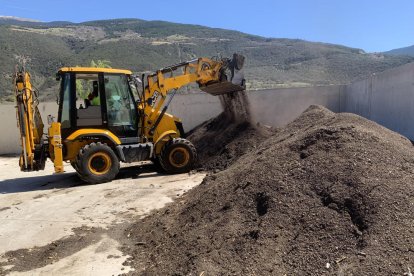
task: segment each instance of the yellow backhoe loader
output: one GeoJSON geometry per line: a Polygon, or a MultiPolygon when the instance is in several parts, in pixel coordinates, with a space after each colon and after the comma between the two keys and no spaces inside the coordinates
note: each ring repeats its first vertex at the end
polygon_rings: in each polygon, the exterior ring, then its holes
{"type": "Polygon", "coordinates": [[[70,162],[82,180],[91,183],[100,183],[110,181],[116,177],[120,168],[120,161],[128,163],[149,160],[159,164],[166,173],[180,173],[190,171],[196,159],[196,151],[192,143],[184,138],[183,126],[180,119],[165,112],[179,87],[197,82],[201,90],[213,95],[217,95],[244,90],[246,86],[242,72],[244,57],[234,53],[233,58],[216,59],[200,58],[163,68],[151,74],[143,75],[141,79],[128,70],[84,67],[65,67],[58,71],[56,79],[60,81],[59,106],[57,122],[52,116],[48,116],[49,127],[47,135],[43,134],[44,125],[38,108],[37,91],[33,88],[29,73],[22,68],[16,70],[14,81],[18,124],[20,130],[22,150],[19,163],[22,171],[44,170],[47,157],[53,161],[56,174],[64,172],[63,162],[70,162]]]}

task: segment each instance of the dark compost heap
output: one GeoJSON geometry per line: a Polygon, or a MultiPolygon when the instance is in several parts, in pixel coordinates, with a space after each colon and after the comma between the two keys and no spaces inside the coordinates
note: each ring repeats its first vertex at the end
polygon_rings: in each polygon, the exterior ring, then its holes
{"type": "Polygon", "coordinates": [[[402,275],[414,266],[414,154],[410,140],[359,116],[348,114],[335,114],[322,107],[312,106],[294,121],[264,141],[245,148],[245,153],[224,170],[206,177],[203,183],[163,209],[137,222],[127,230],[129,236],[122,249],[132,256],[127,263],[135,267],[137,274],[158,275],[225,275],[231,274],[258,275],[316,275],[327,274],[350,275],[402,275]]]}

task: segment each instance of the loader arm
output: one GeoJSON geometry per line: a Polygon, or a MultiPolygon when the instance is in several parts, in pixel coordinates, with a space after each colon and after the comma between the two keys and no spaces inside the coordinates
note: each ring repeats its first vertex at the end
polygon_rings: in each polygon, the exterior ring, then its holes
{"type": "Polygon", "coordinates": [[[38,107],[37,93],[33,88],[31,83],[30,74],[23,69],[16,70],[14,78],[16,104],[18,127],[19,127],[22,150],[20,157],[19,164],[22,171],[31,171],[44,169],[47,154],[45,148],[45,143],[43,137],[43,131],[44,125],[38,107]]]}
{"type": "Polygon", "coordinates": [[[216,96],[237,91],[241,91],[245,89],[245,82],[243,74],[241,70],[244,63],[244,57],[235,53],[232,59],[225,58],[219,60],[215,60],[207,58],[199,58],[163,68],[154,73],[147,76],[147,83],[144,89],[144,98],[140,106],[144,111],[142,134],[147,137],[152,137],[154,132],[164,115],[169,105],[177,90],[182,87],[192,83],[197,83],[202,91],[216,96]],[[172,92],[167,103],[165,101],[169,92],[172,92]]]}

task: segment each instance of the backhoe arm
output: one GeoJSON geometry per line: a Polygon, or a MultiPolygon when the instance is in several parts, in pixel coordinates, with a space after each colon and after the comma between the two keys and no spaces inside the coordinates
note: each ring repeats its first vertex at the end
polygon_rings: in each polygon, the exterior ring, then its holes
{"type": "Polygon", "coordinates": [[[37,95],[31,84],[30,74],[21,69],[20,70],[16,70],[14,78],[15,91],[17,115],[18,126],[20,131],[20,135],[22,150],[19,163],[22,171],[31,171],[44,169],[46,157],[43,138],[43,130],[44,126],[38,107],[37,95]]]}

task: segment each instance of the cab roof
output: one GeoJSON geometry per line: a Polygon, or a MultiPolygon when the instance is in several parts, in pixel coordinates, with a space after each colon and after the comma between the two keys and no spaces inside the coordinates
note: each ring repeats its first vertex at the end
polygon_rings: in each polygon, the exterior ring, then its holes
{"type": "Polygon", "coordinates": [[[133,73],[129,70],[120,69],[106,68],[86,67],[63,67],[57,72],[62,73],[68,72],[91,73],[113,73],[130,75],[133,73]]]}

